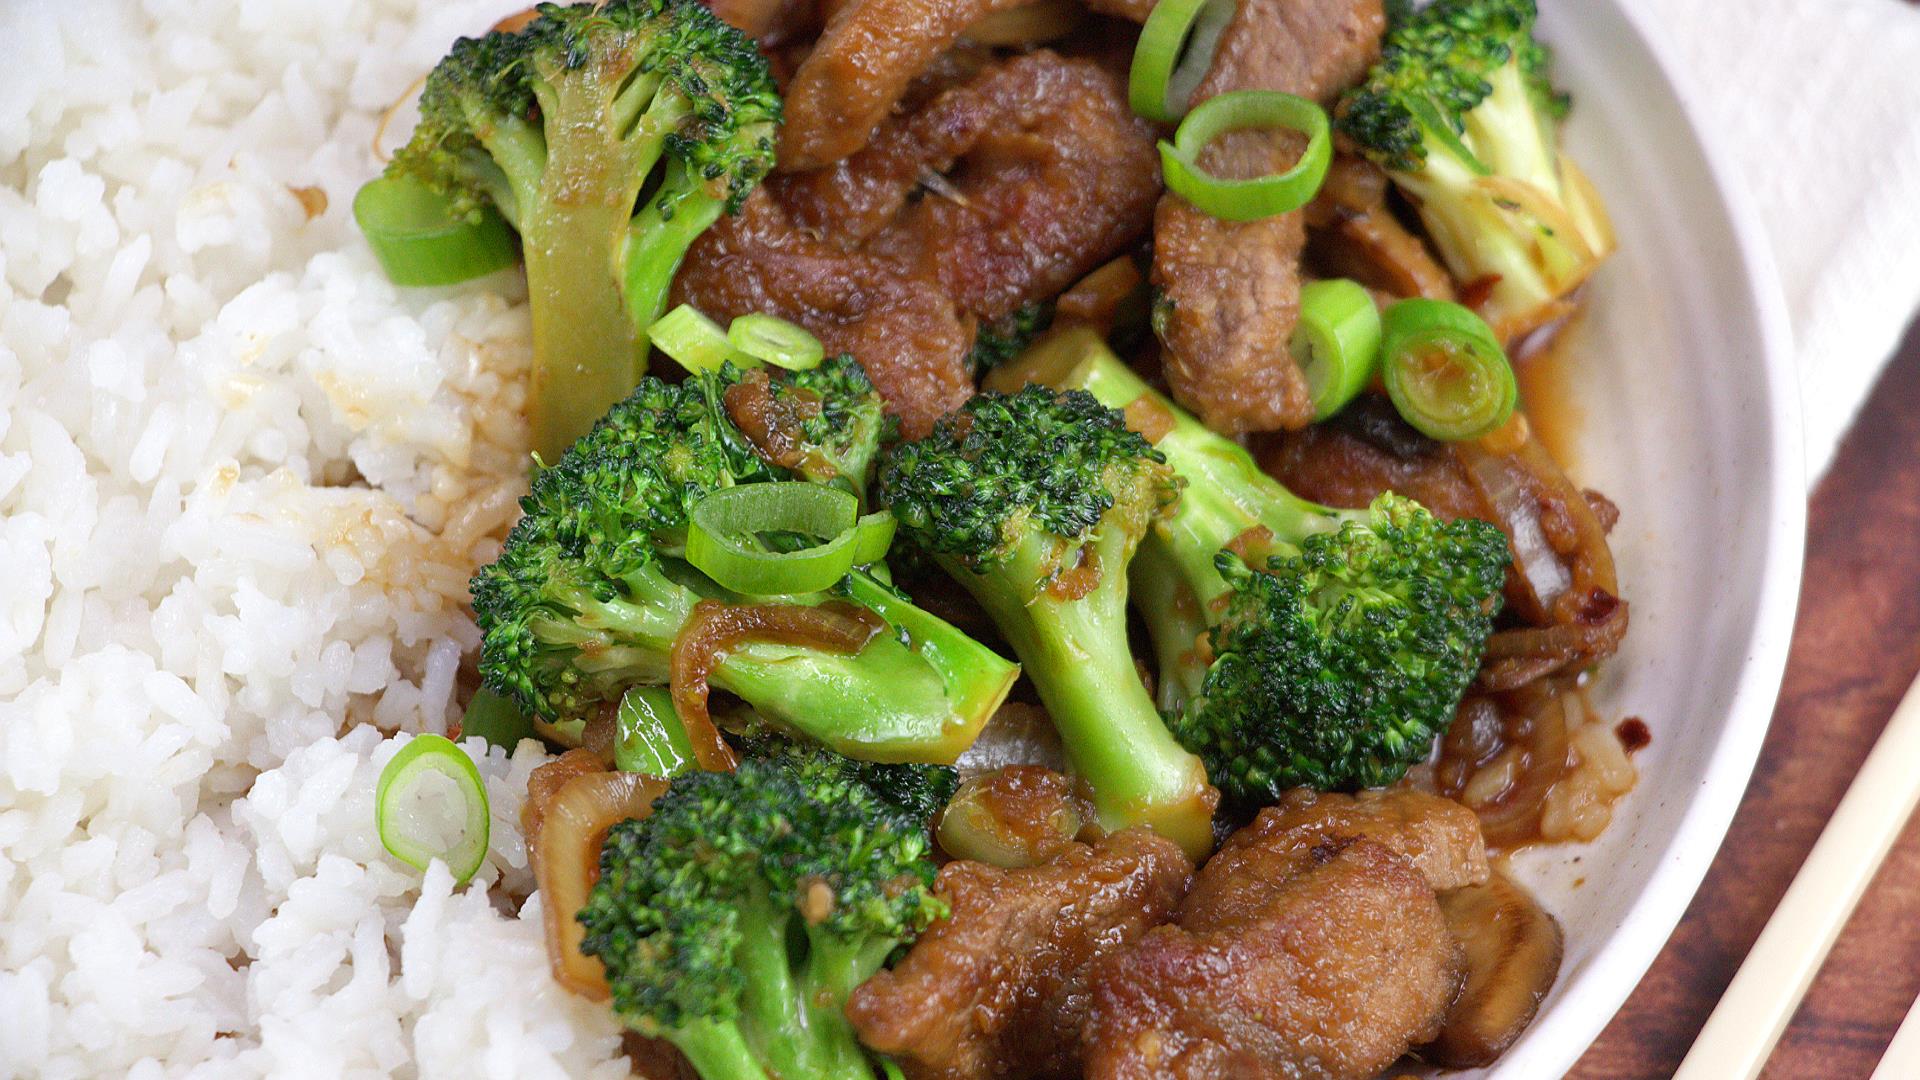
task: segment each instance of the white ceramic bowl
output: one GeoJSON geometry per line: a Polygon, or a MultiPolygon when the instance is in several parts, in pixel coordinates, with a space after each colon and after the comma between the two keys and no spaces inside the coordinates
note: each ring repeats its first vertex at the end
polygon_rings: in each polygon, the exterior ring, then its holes
{"type": "Polygon", "coordinates": [[[1490,1072],[1465,1074],[1527,1080],[1562,1076],[1618,1009],[1668,938],[1716,853],[1749,777],[1775,703],[1791,632],[1802,558],[1805,496],[1798,398],[1778,282],[1756,221],[1711,152],[1712,133],[1696,127],[1645,23],[1620,0],[1543,0],[1541,35],[1556,47],[1557,77],[1576,97],[1567,143],[1611,207],[1621,249],[1596,278],[1571,392],[1582,414],[1571,473],[1617,501],[1622,514],[1613,541],[1633,623],[1624,648],[1597,684],[1596,703],[1608,716],[1643,716],[1653,731],[1653,743],[1636,756],[1640,780],[1603,837],[1593,845],[1532,850],[1516,859],[1517,870],[1564,923],[1568,948],[1558,984],[1529,1032],[1490,1072]]]}

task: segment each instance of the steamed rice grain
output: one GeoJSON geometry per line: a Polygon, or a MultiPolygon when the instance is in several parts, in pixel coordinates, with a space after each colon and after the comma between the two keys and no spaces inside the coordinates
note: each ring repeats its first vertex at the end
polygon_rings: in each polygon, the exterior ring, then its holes
{"type": "Polygon", "coordinates": [[[624,1076],[617,1026],[603,1008],[571,999],[548,980],[536,898],[516,823],[527,773],[545,757],[530,743],[511,756],[468,739],[493,801],[493,850],[471,885],[457,890],[443,866],[422,874],[386,856],[372,827],[372,789],[380,768],[413,732],[444,731],[457,714],[456,685],[479,640],[465,608],[467,574],[495,551],[524,483],[523,375],[529,356],[525,308],[513,273],[449,290],[398,290],[385,281],[350,221],[353,191],[379,167],[369,145],[381,113],[452,41],[520,5],[512,1],[302,0],[11,1],[0,11],[0,459],[0,1076],[624,1076]]]}

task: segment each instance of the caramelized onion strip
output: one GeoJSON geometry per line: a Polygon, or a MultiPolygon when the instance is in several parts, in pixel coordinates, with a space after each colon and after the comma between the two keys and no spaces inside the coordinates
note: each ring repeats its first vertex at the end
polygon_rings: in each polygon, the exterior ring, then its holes
{"type": "Polygon", "coordinates": [[[576,918],[598,876],[601,848],[608,830],[622,820],[646,818],[655,799],[667,790],[667,781],[637,773],[606,771],[597,756],[586,750],[573,750],[534,771],[523,813],[536,881],[543,898],[545,937],[553,976],[566,990],[592,1000],[606,1000],[610,995],[600,960],[580,952],[584,930],[576,918]]]}
{"type": "Polygon", "coordinates": [[[674,704],[689,735],[698,765],[709,771],[732,770],[737,760],[713,722],[708,707],[710,675],[734,647],[747,642],[762,641],[809,647],[844,654],[856,654],[886,626],[878,616],[862,607],[835,601],[813,606],[786,604],[734,605],[703,599],[675,641],[671,656],[670,683],[674,704]]]}

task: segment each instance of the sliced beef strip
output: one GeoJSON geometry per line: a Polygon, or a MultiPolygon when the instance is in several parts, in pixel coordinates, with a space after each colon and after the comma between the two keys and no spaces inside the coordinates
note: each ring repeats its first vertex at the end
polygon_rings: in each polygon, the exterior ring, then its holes
{"type": "Polygon", "coordinates": [[[1462,982],[1463,961],[1430,885],[1412,861],[1371,839],[1327,839],[1305,850],[1256,848],[1217,871],[1218,856],[1200,874],[1208,897],[1258,896],[1258,905],[1216,911],[1209,905],[1183,906],[1179,924],[1159,927],[1097,969],[1084,1041],[1088,1080],[1371,1080],[1414,1045],[1435,1037],[1462,982]]]}
{"type": "Polygon", "coordinates": [[[786,117],[780,137],[779,168],[792,171],[820,168],[850,156],[867,144],[918,75],[959,39],[967,27],[984,16],[1021,5],[1022,0],[850,0],[833,11],[811,53],[801,63],[785,90],[786,117]]]}
{"type": "Polygon", "coordinates": [[[755,191],[739,215],[721,220],[693,245],[674,285],[672,303],[688,303],[721,322],[757,311],[796,322],[816,335],[830,354],[849,353],[861,363],[909,436],[924,434],[938,417],[963,403],[974,392],[971,377],[962,360],[973,338],[973,325],[933,279],[909,272],[892,259],[843,249],[794,224],[766,189],[755,191]]]}
{"type": "Polygon", "coordinates": [[[866,369],[910,436],[922,434],[974,389],[964,360],[979,321],[1000,318],[1026,303],[1052,296],[1144,234],[1159,187],[1153,129],[1130,114],[1119,70],[1104,61],[1039,51],[982,67],[926,102],[918,112],[889,122],[873,146],[833,168],[807,175],[776,177],[751,196],[740,215],[720,221],[693,245],[676,283],[674,298],[721,319],[757,310],[795,321],[816,334],[828,350],[850,352],[866,369]],[[913,195],[933,176],[944,194],[913,195]]]}
{"type": "Polygon", "coordinates": [[[1191,930],[1236,921],[1262,903],[1258,884],[1263,873],[1276,881],[1286,875],[1274,873],[1289,852],[1302,866],[1310,864],[1312,849],[1330,841],[1371,840],[1407,859],[1436,892],[1483,883],[1491,874],[1478,819],[1471,809],[1449,799],[1407,788],[1363,792],[1356,795],[1321,793],[1302,787],[1286,794],[1277,805],[1264,809],[1252,823],[1234,833],[1215,854],[1182,907],[1181,924],[1191,930]]]}
{"type": "Polygon", "coordinates": [[[869,980],[849,999],[848,1014],[864,1043],[894,1058],[913,1080],[986,1080],[990,1078],[1074,1078],[1081,1075],[1079,1036],[1088,1008],[1090,967],[1168,919],[1186,888],[1193,867],[1177,845],[1142,828],[1111,835],[1090,846],[1078,843],[1042,866],[1008,871],[966,860],[947,864],[935,886],[953,913],[921,936],[901,963],[869,980]]]}
{"type": "Polygon", "coordinates": [[[1154,127],[1131,114],[1122,70],[1094,58],[1067,58],[1042,49],[985,69],[882,131],[866,149],[826,170],[775,178],[774,188],[797,222],[826,237],[893,255],[940,282],[961,308],[985,320],[1000,318],[1027,302],[1056,294],[1145,233],[1160,186],[1154,127]]]}
{"type": "Polygon", "coordinates": [[[1200,871],[1172,926],[1158,928],[1096,971],[1092,1006],[1084,1038],[1090,1080],[1220,1077],[1370,1079],[1412,1046],[1435,1037],[1463,978],[1463,953],[1448,928],[1435,891],[1485,883],[1491,875],[1478,822],[1471,811],[1446,799],[1408,788],[1341,796],[1299,789],[1230,837],[1200,871]]]}
{"type": "MultiPolygon", "coordinates": [[[[1250,222],[1231,222],[1209,216],[1170,192],[1156,211],[1153,280],[1162,297],[1158,313],[1167,377],[1176,397],[1216,429],[1231,433],[1300,428],[1313,419],[1307,386],[1286,345],[1298,316],[1301,254],[1306,242],[1304,214],[1298,211],[1250,222]]],[[[1235,89],[1273,89],[1328,102],[1363,75],[1376,57],[1385,23],[1381,0],[1243,0],[1223,35],[1210,72],[1195,93],[1195,102],[1235,89]]],[[[1244,177],[1283,170],[1298,158],[1303,140],[1289,133],[1235,132],[1216,140],[1198,158],[1202,168],[1221,177],[1244,177]]]]}

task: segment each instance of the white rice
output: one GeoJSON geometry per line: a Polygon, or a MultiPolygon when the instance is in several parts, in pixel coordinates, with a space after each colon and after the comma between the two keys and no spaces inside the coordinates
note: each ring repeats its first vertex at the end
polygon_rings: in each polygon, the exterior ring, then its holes
{"type": "Polygon", "coordinates": [[[493,797],[493,851],[473,884],[456,891],[443,866],[424,875],[386,856],[372,827],[371,792],[381,766],[413,732],[447,730],[456,674],[478,642],[464,605],[466,576],[496,545],[523,479],[526,317],[511,273],[453,290],[399,291],[385,282],[351,223],[351,195],[378,168],[369,146],[380,113],[462,33],[479,32],[518,0],[146,0],[0,1],[0,467],[0,1076],[446,1075],[504,1077],[624,1075],[617,1028],[604,1009],[568,998],[547,978],[536,899],[510,914],[531,887],[516,820],[526,775],[542,758],[530,743],[512,758],[469,741],[493,797]],[[294,188],[324,191],[327,209],[310,221],[294,188]]]}

